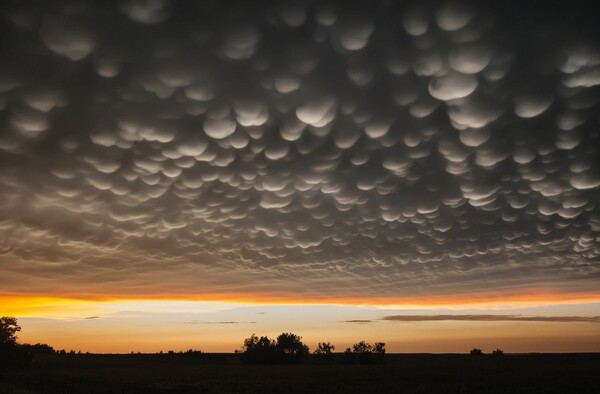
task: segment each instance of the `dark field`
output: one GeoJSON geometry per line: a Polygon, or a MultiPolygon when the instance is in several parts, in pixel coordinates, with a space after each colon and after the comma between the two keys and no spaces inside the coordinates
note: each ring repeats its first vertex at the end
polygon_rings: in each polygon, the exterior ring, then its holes
{"type": "Polygon", "coordinates": [[[162,392],[179,393],[195,392],[202,393],[272,393],[276,392],[295,393],[365,393],[369,392],[426,393],[600,393],[600,354],[536,354],[495,356],[446,355],[387,355],[383,364],[351,365],[341,364],[342,358],[338,354],[332,364],[320,365],[311,360],[302,365],[243,365],[236,355],[205,354],[198,357],[179,355],[54,355],[38,356],[34,364],[26,369],[0,372],[0,393],[56,392],[61,393],[158,393],[162,392]]]}

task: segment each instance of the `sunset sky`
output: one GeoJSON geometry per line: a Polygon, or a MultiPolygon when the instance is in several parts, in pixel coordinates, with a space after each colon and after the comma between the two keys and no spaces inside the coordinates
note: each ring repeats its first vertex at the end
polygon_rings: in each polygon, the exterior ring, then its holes
{"type": "Polygon", "coordinates": [[[465,352],[474,347],[519,352],[600,352],[600,29],[591,2],[496,1],[367,1],[352,6],[348,1],[64,1],[4,1],[0,3],[0,316],[16,316],[23,329],[19,341],[92,352],[116,352],[200,349],[211,352],[232,352],[252,333],[274,337],[287,330],[299,334],[313,349],[317,342],[331,341],[340,352],[358,340],[386,342],[390,352],[465,352]]]}

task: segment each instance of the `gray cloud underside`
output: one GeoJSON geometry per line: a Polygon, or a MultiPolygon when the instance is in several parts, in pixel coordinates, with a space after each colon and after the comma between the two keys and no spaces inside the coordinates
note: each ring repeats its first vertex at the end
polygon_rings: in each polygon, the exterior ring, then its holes
{"type": "Polygon", "coordinates": [[[368,2],[355,7],[346,2],[248,2],[234,7],[227,3],[130,0],[119,2],[4,2],[0,7],[0,283],[4,292],[103,294],[251,294],[255,292],[323,296],[423,296],[538,287],[560,292],[597,291],[600,274],[600,211],[599,123],[600,49],[592,11],[577,7],[542,11],[506,2],[487,7],[488,2],[368,2]],[[515,23],[516,10],[526,23],[515,23]]]}
{"type": "Polygon", "coordinates": [[[406,322],[442,321],[479,321],[483,322],[492,321],[533,322],[546,322],[583,323],[600,323],[600,316],[534,316],[512,315],[393,315],[384,317],[380,320],[406,322]]]}

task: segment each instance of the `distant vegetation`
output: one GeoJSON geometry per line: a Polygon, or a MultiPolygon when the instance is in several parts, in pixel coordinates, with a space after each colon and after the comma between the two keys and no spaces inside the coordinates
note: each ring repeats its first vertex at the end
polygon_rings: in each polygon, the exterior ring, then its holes
{"type": "Polygon", "coordinates": [[[369,344],[364,341],[362,341],[353,345],[351,349],[349,348],[346,349],[346,353],[350,353],[369,354],[367,353],[384,354],[385,352],[385,343],[381,342],[377,342],[373,345],[369,344]]]}
{"type": "Polygon", "coordinates": [[[344,353],[344,361],[347,363],[358,363],[365,364],[363,363],[381,362],[384,360],[385,348],[385,343],[381,342],[377,342],[373,345],[364,341],[357,342],[351,348],[347,348],[344,353]]]}
{"type": "MultiPolygon", "coordinates": [[[[485,355],[482,349],[478,348],[474,348],[469,351],[470,355],[479,356],[485,355]]],[[[504,351],[498,348],[494,350],[493,350],[491,354],[494,356],[502,356],[504,355],[504,351]]]]}
{"type": "Polygon", "coordinates": [[[329,342],[321,342],[323,343],[318,343],[317,347],[314,351],[315,359],[320,362],[331,362],[333,358],[333,352],[336,347],[329,342]]]}
{"type": "MultiPolygon", "coordinates": [[[[302,337],[294,333],[284,332],[273,340],[266,336],[258,336],[254,334],[244,340],[241,349],[235,351],[240,357],[242,362],[250,364],[296,364],[303,363],[310,359],[314,362],[323,364],[328,363],[359,364],[380,363],[385,361],[386,345],[383,341],[372,344],[364,341],[357,342],[340,354],[334,355],[335,347],[331,342],[319,342],[311,356],[309,347],[302,342],[302,337]]],[[[15,317],[0,317],[0,368],[4,369],[29,365],[36,355],[82,355],[82,351],[69,350],[57,350],[46,344],[19,344],[17,334],[21,329],[15,317]]],[[[156,355],[181,356],[195,358],[212,359],[199,350],[189,349],[185,351],[176,352],[172,350],[166,352],[160,351],[156,355]]],[[[469,351],[471,355],[478,356],[485,355],[481,348],[474,348],[469,351]]],[[[495,349],[491,354],[495,356],[501,356],[505,353],[500,349],[495,349]]],[[[137,354],[132,351],[132,355],[137,354]]]]}
{"type": "Polygon", "coordinates": [[[45,344],[18,344],[17,341],[18,338],[16,334],[21,331],[21,327],[17,324],[17,319],[13,317],[0,317],[0,369],[20,367],[26,366],[31,363],[34,355],[39,354],[51,354],[55,353],[54,349],[50,346],[45,344]]]}
{"type": "MultiPolygon", "coordinates": [[[[241,351],[237,351],[242,354],[242,359],[245,363],[258,364],[294,364],[303,362],[309,356],[309,347],[302,342],[302,337],[292,333],[282,333],[275,341],[265,336],[258,337],[254,334],[244,340],[241,351]]],[[[382,362],[385,351],[385,343],[381,342],[377,342],[373,345],[364,341],[361,341],[346,349],[341,360],[344,363],[361,363],[382,362]]],[[[331,362],[333,359],[333,353],[335,346],[329,342],[319,342],[314,352],[314,360],[321,363],[326,362],[331,362]]]]}
{"type": "Polygon", "coordinates": [[[242,360],[247,363],[259,364],[292,363],[300,363],[309,353],[309,347],[303,343],[300,336],[292,333],[282,333],[275,341],[265,336],[259,337],[254,334],[244,340],[242,347],[242,360]]]}

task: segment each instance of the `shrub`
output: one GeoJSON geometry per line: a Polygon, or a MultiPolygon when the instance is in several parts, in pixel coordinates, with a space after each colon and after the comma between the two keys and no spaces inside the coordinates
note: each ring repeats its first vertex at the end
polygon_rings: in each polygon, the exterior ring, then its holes
{"type": "Polygon", "coordinates": [[[385,343],[381,342],[376,342],[374,346],[364,341],[360,341],[360,342],[353,344],[351,348],[347,348],[344,354],[344,361],[348,363],[370,363],[376,361],[381,362],[384,360],[385,348],[385,343]]]}
{"type": "Polygon", "coordinates": [[[336,347],[329,342],[325,343],[326,342],[321,342],[323,343],[318,343],[317,348],[316,350],[315,348],[314,354],[329,355],[333,353],[333,349],[334,351],[336,347]]]}
{"type": "Polygon", "coordinates": [[[327,361],[331,361],[333,358],[332,353],[333,355],[333,350],[335,350],[335,346],[333,345],[329,342],[321,342],[323,343],[318,343],[317,347],[313,353],[315,354],[316,360],[323,362],[327,361]]]}

